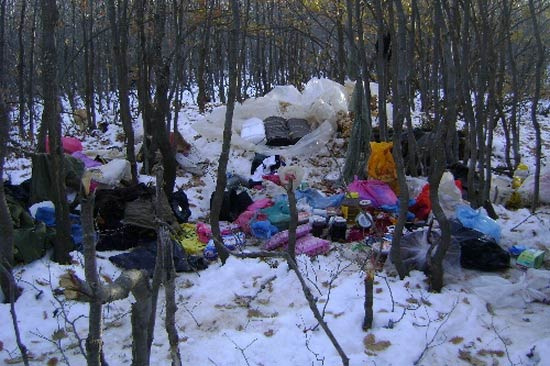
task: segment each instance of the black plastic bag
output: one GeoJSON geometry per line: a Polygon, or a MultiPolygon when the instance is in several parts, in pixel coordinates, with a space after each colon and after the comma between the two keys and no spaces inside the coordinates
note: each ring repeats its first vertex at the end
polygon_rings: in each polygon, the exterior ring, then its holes
{"type": "Polygon", "coordinates": [[[510,254],[498,245],[494,239],[475,230],[464,227],[459,222],[451,221],[452,239],[460,244],[461,252],[460,262],[463,268],[485,271],[497,271],[509,268],[510,258],[510,254]]]}
{"type": "Polygon", "coordinates": [[[509,267],[510,259],[510,254],[499,246],[493,239],[487,236],[483,236],[479,238],[469,239],[460,243],[461,247],[461,266],[465,268],[486,271],[496,271],[506,269],[509,267]]]}
{"type": "MultiPolygon", "coordinates": [[[[233,222],[242,212],[246,211],[247,207],[253,203],[253,201],[247,191],[243,191],[239,192],[235,189],[233,189],[224,192],[223,200],[219,218],[220,221],[226,221],[233,222]]],[[[210,208],[212,211],[212,206],[214,194],[214,191],[211,196],[210,204],[210,208]]]]}
{"type": "Polygon", "coordinates": [[[170,205],[175,216],[179,224],[180,223],[186,223],[191,215],[191,211],[189,207],[189,203],[186,194],[181,190],[172,193],[170,199],[170,205]]]}

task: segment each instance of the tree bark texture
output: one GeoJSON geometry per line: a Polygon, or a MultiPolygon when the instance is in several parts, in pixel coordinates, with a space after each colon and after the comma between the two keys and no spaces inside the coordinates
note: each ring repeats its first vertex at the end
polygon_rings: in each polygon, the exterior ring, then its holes
{"type": "Polygon", "coordinates": [[[50,148],[52,190],[53,188],[52,200],[55,206],[56,230],[54,249],[54,260],[61,264],[68,264],[71,259],[69,253],[74,247],[70,234],[69,208],[66,197],[64,157],[61,142],[61,128],[59,112],[57,69],[57,51],[55,37],[55,31],[59,16],[55,0],[41,0],[42,22],[42,89],[44,101],[44,108],[42,116],[43,128],[47,126],[50,148]]]}
{"type": "Polygon", "coordinates": [[[223,265],[229,256],[224,246],[219,225],[219,217],[223,200],[224,191],[226,186],[227,179],[226,174],[229,157],[233,118],[237,89],[237,56],[239,55],[238,44],[238,40],[240,25],[240,17],[239,2],[236,0],[230,0],[230,4],[232,17],[232,25],[228,50],[229,83],[228,98],[226,109],[223,136],[222,149],[219,160],[216,184],[210,216],[213,239],[220,259],[223,265]]]}

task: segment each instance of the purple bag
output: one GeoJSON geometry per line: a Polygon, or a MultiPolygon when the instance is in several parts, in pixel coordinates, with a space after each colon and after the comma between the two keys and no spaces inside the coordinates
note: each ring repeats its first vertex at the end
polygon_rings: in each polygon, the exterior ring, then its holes
{"type": "Polygon", "coordinates": [[[102,165],[101,163],[90,158],[86,155],[80,151],[77,151],[71,154],[71,155],[76,158],[84,162],[85,167],[88,168],[100,166],[102,165]]]}
{"type": "Polygon", "coordinates": [[[330,243],[328,240],[320,239],[309,234],[296,240],[296,255],[305,254],[311,257],[321,254],[327,253],[330,249],[330,243]]]}
{"type": "MultiPolygon", "coordinates": [[[[283,231],[279,232],[274,235],[263,245],[266,250],[272,250],[277,248],[288,242],[288,237],[289,233],[287,229],[283,231]]],[[[305,224],[303,225],[299,225],[296,230],[296,237],[299,238],[308,234],[311,230],[311,224],[305,224]]]]}
{"type": "Polygon", "coordinates": [[[377,180],[372,179],[366,180],[359,180],[357,178],[346,188],[351,192],[359,192],[359,200],[370,200],[375,208],[385,205],[396,205],[398,198],[387,183],[377,180]]]}

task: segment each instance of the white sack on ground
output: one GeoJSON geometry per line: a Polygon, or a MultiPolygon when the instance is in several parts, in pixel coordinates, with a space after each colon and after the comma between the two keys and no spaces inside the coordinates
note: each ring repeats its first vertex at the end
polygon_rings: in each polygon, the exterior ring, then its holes
{"type": "MultiPolygon", "coordinates": [[[[550,204],[550,165],[541,168],[539,183],[539,198],[540,202],[546,204],[550,204]]],[[[534,174],[530,174],[519,188],[518,191],[520,195],[524,202],[526,201],[529,202],[533,200],[534,182],[535,184],[534,174]]],[[[534,167],[532,170],[534,171],[534,167]]]]}
{"type": "MultiPolygon", "coordinates": [[[[316,152],[326,145],[336,130],[337,113],[342,111],[347,112],[348,98],[345,87],[331,80],[313,78],[305,86],[304,90],[301,94],[294,86],[278,86],[263,97],[249,99],[241,104],[236,103],[233,120],[231,145],[245,149],[269,155],[281,154],[286,155],[301,155],[316,152]],[[271,116],[279,116],[285,118],[304,118],[311,124],[312,132],[304,137],[294,145],[282,148],[272,148],[262,143],[255,144],[241,137],[244,122],[252,118],[258,118],[262,120],[271,116]]],[[[198,133],[207,138],[222,138],[226,107],[224,106],[215,109],[202,120],[192,126],[198,133]]]]}
{"type": "Polygon", "coordinates": [[[130,164],[127,160],[123,159],[115,159],[104,165],[89,169],[92,174],[93,180],[99,183],[105,184],[111,186],[115,186],[119,184],[121,180],[131,180],[131,169],[130,164]]]}

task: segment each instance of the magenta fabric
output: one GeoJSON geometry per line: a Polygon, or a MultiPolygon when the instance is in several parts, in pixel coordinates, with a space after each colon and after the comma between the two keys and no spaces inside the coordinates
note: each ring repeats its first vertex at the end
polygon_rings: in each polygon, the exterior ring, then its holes
{"type": "Polygon", "coordinates": [[[263,198],[254,202],[250,205],[247,208],[248,211],[255,211],[268,207],[273,206],[274,203],[272,199],[268,198],[263,198]]]}
{"type": "Polygon", "coordinates": [[[313,235],[309,234],[300,238],[296,242],[296,255],[305,254],[309,256],[314,256],[327,253],[331,248],[331,243],[327,240],[312,236],[313,235]]]}
{"type": "MultiPolygon", "coordinates": [[[[62,137],[61,140],[64,152],[70,154],[71,154],[77,151],[82,151],[83,149],[82,143],[77,138],[71,137],[62,137]]],[[[49,138],[50,137],[46,136],[46,152],[49,153],[49,138]]]]}
{"type": "MultiPolygon", "coordinates": [[[[289,233],[287,229],[272,236],[271,239],[267,240],[263,247],[267,250],[272,250],[284,245],[284,244],[288,242],[288,237],[289,233]]],[[[305,224],[303,225],[299,225],[296,230],[296,237],[298,238],[308,235],[311,230],[311,224],[305,224]]]]}
{"type": "Polygon", "coordinates": [[[368,180],[359,180],[356,178],[347,188],[349,192],[359,192],[359,200],[370,200],[375,208],[384,205],[393,205],[397,204],[397,197],[393,191],[387,183],[377,180],[372,179],[368,180]]]}
{"type": "Polygon", "coordinates": [[[84,164],[86,168],[101,166],[102,164],[99,162],[90,158],[86,155],[80,151],[77,151],[71,154],[71,155],[76,158],[82,161],[83,161],[84,164]]]}

